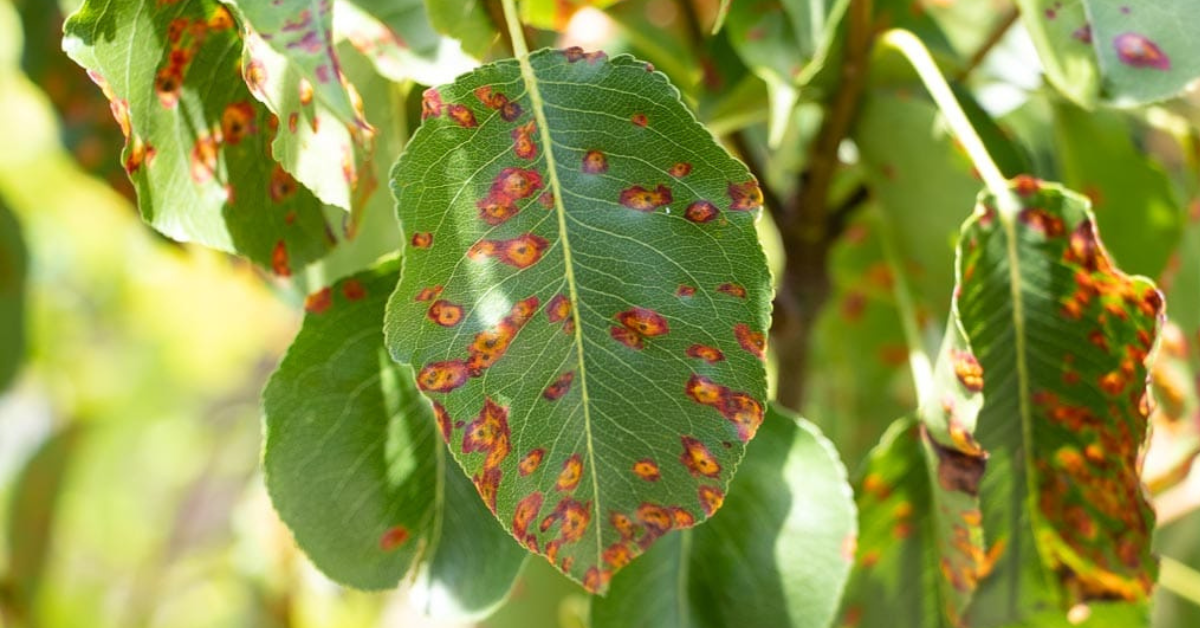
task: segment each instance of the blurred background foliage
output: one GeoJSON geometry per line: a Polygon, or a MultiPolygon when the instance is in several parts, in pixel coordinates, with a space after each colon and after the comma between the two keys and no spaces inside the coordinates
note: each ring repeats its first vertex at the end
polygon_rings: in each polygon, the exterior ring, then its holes
{"type": "MultiPolygon", "coordinates": [[[[140,221],[118,154],[122,139],[102,95],[60,51],[61,17],[78,3],[66,0],[0,0],[0,208],[10,208],[28,250],[23,344],[0,328],[0,361],[23,355],[23,365],[0,402],[0,626],[197,627],[429,626],[401,589],[380,595],[345,590],[324,578],[309,564],[271,508],[260,474],[260,390],[298,327],[305,293],[360,268],[395,245],[389,202],[363,219],[362,238],[288,282],[272,278],[246,261],[162,238],[140,221]]],[[[1160,515],[1159,550],[1169,558],[1175,592],[1158,592],[1154,625],[1175,628],[1200,625],[1200,479],[1190,464],[1200,443],[1195,371],[1200,354],[1200,218],[1196,95],[1137,111],[1084,112],[1040,83],[1034,48],[1008,1],[879,1],[881,19],[919,32],[948,73],[962,77],[960,94],[1005,174],[1024,172],[1062,181],[1092,197],[1106,243],[1124,269],[1157,278],[1169,296],[1171,320],[1154,376],[1160,407],[1145,471],[1160,515]]],[[[894,297],[895,268],[886,263],[883,238],[893,238],[910,278],[930,348],[936,348],[951,292],[955,234],[980,185],[970,166],[906,65],[880,52],[854,128],[838,155],[846,165],[833,187],[855,209],[829,253],[832,291],[814,334],[804,413],[836,442],[852,474],[891,421],[916,406],[894,297]]],[[[823,48],[801,49],[812,70],[777,64],[784,51],[767,48],[754,3],[739,0],[719,36],[699,38],[695,26],[712,22],[718,1],[627,0],[582,10],[586,2],[526,2],[535,43],[633,52],[666,72],[716,136],[742,131],[741,156],[765,163],[766,183],[778,198],[792,196],[820,118],[823,48]],[[801,73],[810,86],[798,95],[791,80],[801,73]]],[[[541,561],[530,560],[506,604],[482,626],[583,626],[587,596],[541,561]]],[[[421,88],[373,75],[367,114],[382,101],[403,114],[415,112],[421,88]]],[[[485,21],[463,20],[469,56],[504,55],[485,21]]],[[[762,234],[777,272],[781,262],[777,233],[765,218],[762,234]]],[[[386,151],[397,155],[410,128],[398,122],[386,151]]],[[[459,50],[451,56],[455,68],[473,63],[459,50]]]]}

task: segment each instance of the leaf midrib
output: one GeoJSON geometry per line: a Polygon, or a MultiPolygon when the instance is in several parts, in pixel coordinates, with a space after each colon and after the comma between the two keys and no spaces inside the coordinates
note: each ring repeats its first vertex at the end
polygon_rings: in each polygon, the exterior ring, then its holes
{"type": "MultiPolygon", "coordinates": [[[[596,554],[597,560],[603,553],[602,535],[600,531],[601,511],[600,496],[591,423],[590,406],[583,343],[583,324],[580,314],[579,300],[568,233],[562,186],[559,179],[552,141],[538,82],[525,43],[521,37],[513,36],[513,43],[523,79],[531,101],[531,107],[537,123],[546,163],[551,191],[553,195],[563,256],[568,295],[574,327],[574,339],[583,414],[587,456],[593,488],[593,519],[595,523],[596,554]]],[[[511,30],[514,17],[511,12],[506,12],[511,30]]]]}

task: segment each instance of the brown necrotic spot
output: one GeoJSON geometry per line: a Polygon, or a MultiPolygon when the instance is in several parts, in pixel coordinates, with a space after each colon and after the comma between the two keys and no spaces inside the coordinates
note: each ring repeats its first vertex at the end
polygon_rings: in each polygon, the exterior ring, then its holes
{"type": "Polygon", "coordinates": [[[668,205],[673,201],[671,190],[667,187],[660,184],[653,191],[640,186],[633,186],[621,191],[619,198],[619,203],[628,208],[643,212],[651,212],[660,207],[668,205]]]}
{"type": "Polygon", "coordinates": [[[415,232],[411,238],[411,244],[414,248],[421,249],[426,249],[430,248],[433,242],[433,234],[429,232],[415,232]]]}
{"type": "Polygon", "coordinates": [[[738,298],[746,298],[747,294],[746,289],[739,284],[733,283],[723,283],[717,287],[717,292],[729,295],[738,298]]]}
{"type": "Polygon", "coordinates": [[[745,323],[737,323],[734,328],[734,334],[736,339],[741,347],[752,354],[761,359],[764,357],[766,345],[765,341],[765,337],[763,333],[754,331],[745,323]]]}
{"type": "Polygon", "coordinates": [[[731,200],[730,209],[734,211],[747,211],[759,208],[763,203],[763,195],[761,190],[757,181],[751,180],[743,183],[730,183],[727,188],[727,192],[731,200]]]}
{"type": "Polygon", "coordinates": [[[644,480],[653,482],[659,480],[661,476],[658,465],[651,459],[646,458],[636,461],[632,468],[634,474],[644,480]]]}
{"type": "Polygon", "coordinates": [[[717,218],[719,212],[716,206],[708,201],[700,200],[689,204],[684,213],[684,217],[688,220],[697,223],[707,223],[717,218]]]}
{"type": "Polygon", "coordinates": [[[695,295],[697,289],[693,286],[681,284],[677,288],[676,292],[676,296],[682,298],[689,298],[695,295]]]}
{"type": "Polygon", "coordinates": [[[499,486],[501,479],[501,469],[494,467],[492,468],[486,468],[480,473],[473,476],[472,480],[480,496],[489,509],[492,513],[496,513],[496,503],[499,486]]]}
{"type": "Polygon", "coordinates": [[[422,368],[417,377],[417,382],[420,389],[429,392],[450,392],[462,386],[467,382],[469,374],[465,362],[461,360],[451,360],[432,363],[422,368]]]}
{"type": "Polygon", "coordinates": [[[463,315],[463,309],[460,305],[444,300],[436,300],[430,307],[427,312],[428,319],[437,324],[444,327],[452,327],[457,325],[461,322],[463,315]]]}
{"type": "Polygon", "coordinates": [[[466,128],[473,128],[477,126],[477,122],[473,112],[467,106],[460,104],[451,104],[446,107],[446,114],[456,123],[461,127],[466,128]]]}
{"type": "Polygon", "coordinates": [[[935,453],[938,459],[937,473],[939,485],[945,490],[965,493],[974,497],[978,497],[980,481],[985,470],[988,454],[981,449],[976,452],[968,453],[943,445],[931,437],[922,423],[921,435],[935,453]]]}
{"type": "Polygon", "coordinates": [[[342,285],[342,291],[345,298],[350,301],[359,301],[367,296],[366,290],[357,279],[347,279],[342,285]]]}
{"type": "Polygon", "coordinates": [[[523,109],[518,102],[512,101],[507,103],[500,108],[500,114],[502,119],[508,122],[515,122],[523,113],[523,109]]]}
{"type": "Polygon", "coordinates": [[[636,126],[645,128],[644,127],[648,126],[648,119],[646,115],[642,113],[635,113],[630,118],[631,122],[636,126]]]}
{"type": "Polygon", "coordinates": [[[559,491],[572,491],[577,487],[582,477],[583,469],[583,463],[580,454],[572,454],[564,463],[556,482],[555,489],[559,491]]]}
{"type": "Polygon", "coordinates": [[[327,311],[332,304],[332,292],[330,288],[326,287],[311,294],[306,297],[304,307],[305,311],[314,314],[319,314],[327,311]]]}
{"type": "Polygon", "coordinates": [[[448,444],[453,430],[453,423],[451,418],[448,413],[442,405],[436,401],[432,401],[431,404],[435,413],[435,417],[439,427],[439,431],[444,441],[448,444]]]}
{"type": "Polygon", "coordinates": [[[561,375],[543,391],[543,397],[549,401],[555,401],[566,395],[569,391],[574,378],[574,371],[567,371],[561,375]]]}
{"type": "Polygon", "coordinates": [[[1030,228],[1049,238],[1056,238],[1065,235],[1065,227],[1062,219],[1040,208],[1026,208],[1019,213],[1019,220],[1030,228]]]}
{"type": "Polygon", "coordinates": [[[291,275],[291,271],[289,261],[289,257],[286,244],[283,240],[278,240],[272,251],[271,262],[273,272],[278,276],[283,277],[287,277],[291,275]]]}
{"type": "Polygon", "coordinates": [[[409,533],[406,527],[398,525],[387,530],[380,536],[379,543],[379,548],[386,553],[397,549],[406,543],[409,537],[409,533]]]}
{"type": "Polygon", "coordinates": [[[714,478],[719,476],[721,469],[721,465],[702,442],[692,437],[685,436],[680,438],[684,449],[680,459],[693,477],[707,477],[714,478]]]}
{"type": "Polygon", "coordinates": [[[297,192],[297,184],[290,174],[279,164],[275,164],[271,174],[269,185],[269,193],[272,201],[276,203],[280,203],[292,197],[297,192]]]}
{"type": "Polygon", "coordinates": [[[706,345],[698,344],[693,344],[686,350],[686,354],[690,357],[702,360],[706,362],[713,363],[723,361],[725,358],[724,354],[717,348],[706,345]]]}
{"type": "Polygon", "coordinates": [[[607,157],[604,153],[598,150],[588,150],[583,157],[581,165],[581,171],[588,174],[601,174],[608,171],[607,157]]]}
{"type": "Polygon", "coordinates": [[[537,470],[545,456],[546,449],[538,448],[530,451],[521,459],[518,465],[518,469],[521,476],[527,476],[537,470]]]}
{"type": "Polygon", "coordinates": [[[698,498],[701,509],[705,512],[706,516],[710,517],[718,511],[723,504],[724,494],[719,488],[708,486],[700,486],[698,490],[698,498]]]}
{"type": "Polygon", "coordinates": [[[624,345],[632,349],[639,350],[644,349],[644,341],[643,337],[635,332],[624,327],[616,326],[612,326],[609,331],[611,338],[624,345]]]}

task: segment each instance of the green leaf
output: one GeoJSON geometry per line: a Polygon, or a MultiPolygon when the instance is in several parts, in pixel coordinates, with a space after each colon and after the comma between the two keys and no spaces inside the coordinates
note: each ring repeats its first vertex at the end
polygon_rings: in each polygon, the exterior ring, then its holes
{"type": "Polygon", "coordinates": [[[28,253],[16,218],[4,203],[0,200],[0,391],[4,390],[14,379],[25,353],[25,311],[28,253]]]}
{"type": "Polygon", "coordinates": [[[849,4],[849,0],[784,0],[778,3],[732,2],[727,19],[731,42],[748,66],[770,84],[807,85],[827,66],[835,63],[840,52],[841,22],[849,4]]]}
{"type": "Polygon", "coordinates": [[[720,515],[703,526],[668,538],[614,579],[608,597],[593,599],[591,624],[594,628],[619,627],[646,627],[755,626],[824,628],[832,622],[851,565],[857,531],[854,505],[845,470],[832,444],[812,425],[783,410],[771,408],[761,434],[749,450],[720,515]]]}
{"type": "Polygon", "coordinates": [[[393,357],[418,369],[418,384],[452,419],[451,448],[506,528],[592,591],[605,591],[610,575],[671,529],[691,527],[717,509],[748,441],[763,418],[765,381],[762,351],[771,292],[769,274],[754,228],[762,200],[757,182],[692,117],[665,78],[632,58],[571,50],[535,52],[523,69],[516,60],[493,63],[425,95],[426,120],[393,171],[393,185],[408,240],[404,273],[390,304],[385,328],[393,357]]]}
{"type": "Polygon", "coordinates": [[[305,324],[265,390],[267,485],[276,508],[312,561],[331,578],[355,587],[374,589],[394,586],[408,572],[417,569],[415,593],[430,612],[441,615],[482,615],[504,598],[525,556],[480,504],[469,481],[450,463],[437,435],[438,426],[429,403],[417,393],[411,370],[391,362],[383,343],[382,324],[386,300],[397,278],[398,263],[392,262],[344,280],[307,298],[305,324]]]}
{"type": "Polygon", "coordinates": [[[295,68],[308,83],[317,100],[324,104],[343,124],[363,128],[367,123],[353,104],[351,95],[343,84],[340,63],[336,54],[333,32],[333,0],[273,0],[269,3],[253,0],[221,0],[227,5],[235,8],[245,27],[284,59],[286,64],[295,68]]]}
{"type": "Polygon", "coordinates": [[[1144,601],[1155,578],[1155,562],[1149,550],[1155,515],[1143,495],[1137,454],[1146,434],[1149,405],[1146,393],[1147,359],[1154,345],[1163,311],[1162,296],[1148,280],[1127,276],[1115,267],[1100,241],[1085,197],[1026,177],[1013,182],[1020,211],[1012,220],[994,209],[996,200],[985,194],[962,232],[959,287],[956,302],[958,320],[973,353],[986,402],[979,416],[976,437],[991,455],[981,491],[985,533],[996,560],[992,575],[981,583],[969,624],[990,627],[1028,618],[1036,611],[1059,612],[1077,604],[1103,600],[1144,601]]]}
{"type": "Polygon", "coordinates": [[[498,33],[483,0],[425,0],[429,21],[435,30],[460,42],[467,53],[478,59],[484,58],[498,39],[498,33]]]}
{"type": "Polygon", "coordinates": [[[1115,112],[1099,110],[1087,112],[1067,103],[1058,103],[1054,108],[1055,134],[1063,183],[1073,189],[1080,190],[1090,198],[1099,230],[1106,235],[1105,242],[1117,262],[1131,272],[1156,277],[1163,271],[1182,234],[1183,214],[1166,173],[1131,139],[1131,130],[1125,117],[1115,112]]]}
{"type": "Polygon", "coordinates": [[[122,161],[137,190],[140,209],[146,221],[169,237],[242,254],[284,277],[325,254],[334,243],[320,203],[270,158],[269,141],[278,121],[256,103],[242,80],[239,67],[242,44],[229,11],[213,0],[163,5],[156,0],[134,0],[116,3],[88,0],[65,25],[64,49],[101,86],[127,139],[122,161]]]}
{"type": "Polygon", "coordinates": [[[1200,74],[1200,41],[1179,25],[1200,22],[1200,6],[1190,0],[1160,0],[1152,4],[1110,2],[1105,0],[1086,0],[1076,3],[1063,3],[1057,0],[1017,0],[1021,15],[1041,58],[1047,77],[1056,88],[1078,104],[1088,107],[1102,102],[1124,107],[1140,105],[1173,97],[1200,74]]]}

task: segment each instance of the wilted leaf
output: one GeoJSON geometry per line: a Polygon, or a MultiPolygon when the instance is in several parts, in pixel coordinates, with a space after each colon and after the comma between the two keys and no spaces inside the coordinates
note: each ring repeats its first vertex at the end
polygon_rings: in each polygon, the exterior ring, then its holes
{"type": "Polygon", "coordinates": [[[382,324],[386,300],[396,280],[398,263],[393,262],[349,278],[308,297],[305,324],[265,391],[267,485],[276,508],[312,561],[330,577],[353,586],[373,589],[394,586],[410,570],[417,569],[416,593],[438,614],[479,614],[499,602],[507,592],[525,556],[479,502],[469,481],[453,466],[437,436],[438,424],[428,402],[417,393],[411,370],[392,362],[383,343],[382,324]]]}
{"type": "Polygon", "coordinates": [[[785,411],[774,409],[768,413],[761,437],[751,446],[720,514],[705,525],[667,538],[631,567],[614,578],[608,597],[592,600],[592,627],[675,628],[739,626],[803,627],[824,628],[832,622],[853,558],[857,528],[854,505],[845,470],[833,446],[814,426],[785,411]]]}
{"type": "Polygon", "coordinates": [[[25,347],[25,317],[26,279],[28,256],[18,221],[8,208],[0,200],[0,392],[12,382],[24,355],[25,347]]]}
{"type": "Polygon", "coordinates": [[[418,384],[444,414],[451,448],[501,521],[524,543],[594,591],[605,591],[610,575],[671,529],[690,527],[717,510],[745,446],[762,420],[765,378],[762,360],[770,294],[769,276],[754,226],[762,200],[757,182],[690,116],[665,78],[634,59],[572,50],[536,52],[524,72],[515,60],[491,64],[425,95],[426,120],[395,169],[393,183],[408,241],[404,274],[389,306],[386,330],[393,357],[418,369],[418,384]]]}
{"type": "Polygon", "coordinates": [[[1155,518],[1143,495],[1137,455],[1145,437],[1150,404],[1146,396],[1147,358],[1155,342],[1163,308],[1162,296],[1148,280],[1129,277],[1115,267],[1101,244],[1086,199],[1059,187],[1020,177],[1013,183],[1020,212],[1011,220],[995,210],[996,199],[983,195],[974,217],[964,226],[960,264],[962,282],[955,300],[960,323],[974,355],[970,371],[978,373],[986,401],[979,416],[976,437],[991,455],[981,491],[986,538],[997,559],[993,573],[980,587],[969,623],[989,627],[1026,618],[1038,610],[1060,613],[1078,603],[1106,600],[1144,601],[1157,571],[1149,546],[1155,518]]]}
{"type": "Polygon", "coordinates": [[[127,139],[122,161],[137,190],[140,209],[145,220],[169,237],[238,252],[284,277],[321,256],[334,244],[319,201],[270,158],[270,141],[279,122],[254,100],[241,78],[241,41],[231,14],[214,0],[199,0],[169,5],[152,0],[113,3],[89,0],[65,24],[64,49],[85,68],[109,98],[112,110],[127,139]]]}
{"type": "Polygon", "coordinates": [[[1134,106],[1173,97],[1200,74],[1200,41],[1181,25],[1197,23],[1200,19],[1200,5],[1190,0],[1160,0],[1152,4],[1111,2],[1106,0],[1085,0],[1075,3],[1064,3],[1058,0],[1018,0],[1022,18],[1037,49],[1050,82],[1071,99],[1087,108],[1100,101],[1122,106],[1134,106]]]}

